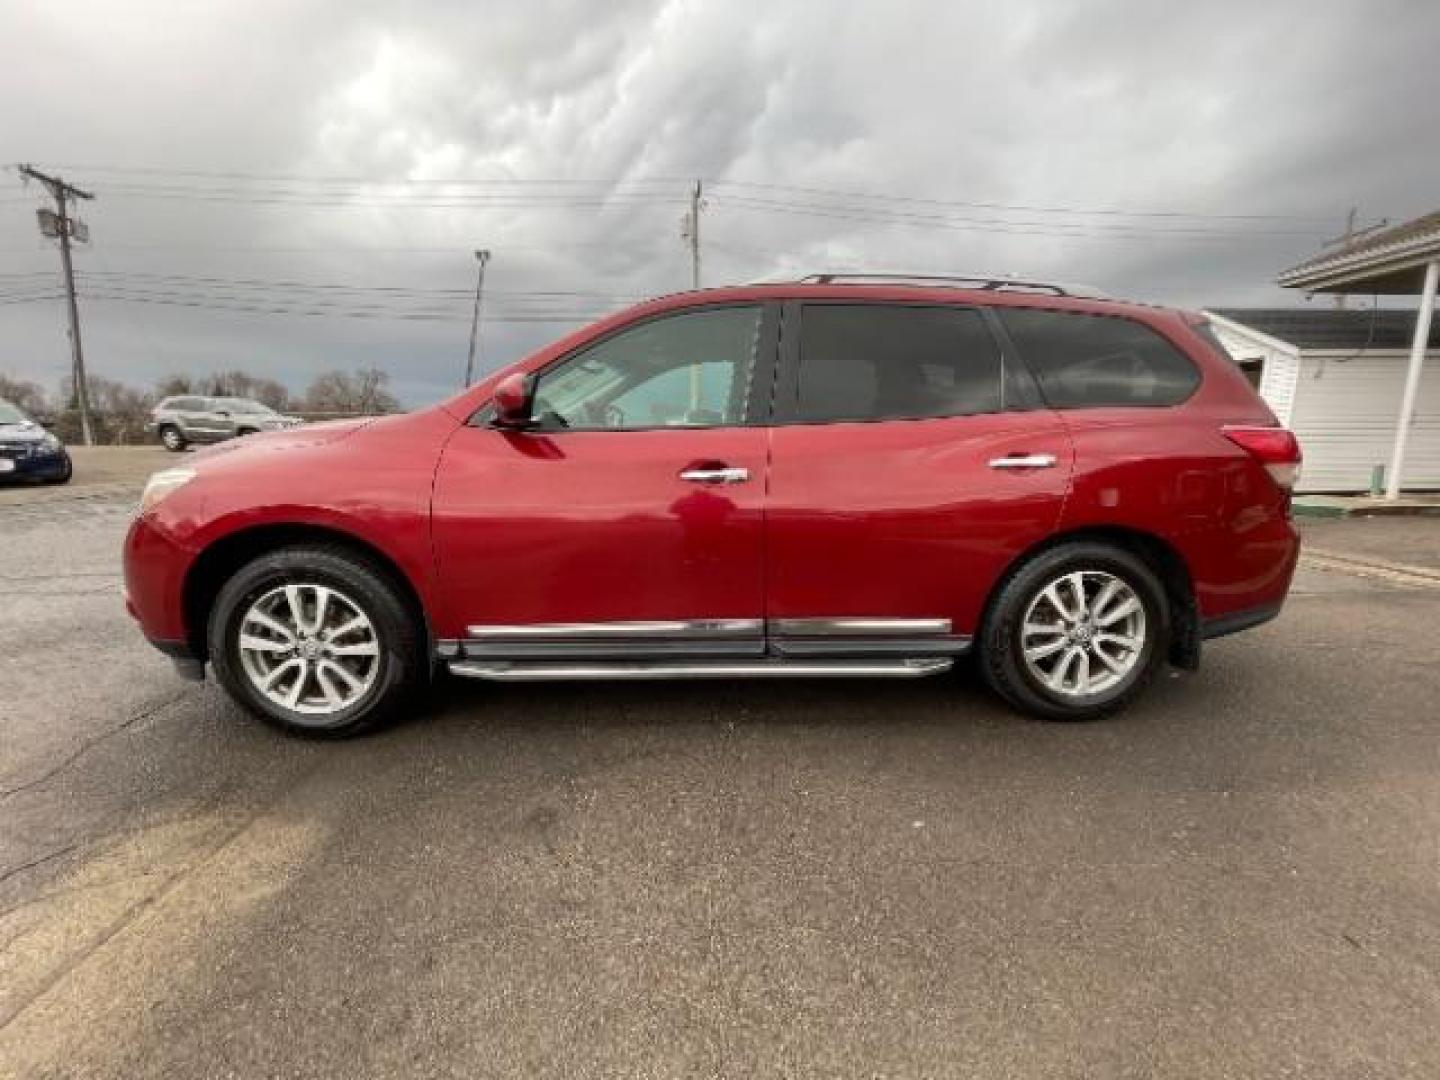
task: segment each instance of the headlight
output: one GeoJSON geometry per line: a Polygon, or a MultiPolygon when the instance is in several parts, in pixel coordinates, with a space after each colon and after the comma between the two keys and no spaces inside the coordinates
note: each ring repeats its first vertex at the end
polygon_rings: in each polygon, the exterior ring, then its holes
{"type": "Polygon", "coordinates": [[[176,468],[158,471],[149,478],[141,495],[139,511],[142,515],[150,510],[168,495],[194,478],[197,471],[187,468],[176,468]]]}
{"type": "Polygon", "coordinates": [[[40,439],[40,445],[45,451],[53,453],[61,448],[61,441],[52,433],[47,433],[40,439]]]}

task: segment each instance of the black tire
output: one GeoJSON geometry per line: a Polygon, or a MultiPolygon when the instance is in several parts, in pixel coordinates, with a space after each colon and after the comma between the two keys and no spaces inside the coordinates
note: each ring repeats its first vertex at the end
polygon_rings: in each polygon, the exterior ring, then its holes
{"type": "Polygon", "coordinates": [[[242,438],[248,436],[253,435],[258,433],[258,429],[250,428],[242,428],[236,430],[236,438],[242,438]]]}
{"type": "Polygon", "coordinates": [[[183,452],[188,447],[188,441],[177,426],[168,424],[160,427],[157,434],[161,443],[168,450],[175,453],[183,452]]]}
{"type": "Polygon", "coordinates": [[[1083,721],[1096,719],[1125,708],[1142,692],[1167,657],[1171,618],[1164,588],[1149,564],[1124,548],[1097,542],[1079,541],[1061,544],[1036,554],[1008,575],[993,598],[979,639],[978,660],[983,679],[1008,703],[1037,718],[1059,721],[1083,721]],[[1099,571],[1119,578],[1136,594],[1144,609],[1145,623],[1144,638],[1137,661],[1116,685],[1091,695],[1058,694],[1034,675],[1024,657],[1021,638],[1022,620],[1037,596],[1058,577],[1079,571],[1099,571]]]}
{"type": "Polygon", "coordinates": [[[223,585],[212,608],[207,628],[209,655],[219,682],[236,701],[271,725],[293,734],[325,738],[341,738],[360,734],[395,718],[428,676],[425,632],[383,569],[343,547],[316,545],[285,548],[262,556],[245,565],[223,585]],[[279,586],[288,584],[324,585],[338,590],[367,615],[374,627],[380,646],[378,671],[370,689],[348,707],[322,717],[291,710],[265,696],[252,681],[241,662],[238,641],[241,618],[255,600],[279,586]]]}
{"type": "Polygon", "coordinates": [[[63,472],[56,476],[47,479],[44,483],[52,485],[62,485],[70,482],[73,476],[73,463],[67,456],[64,467],[63,472]]]}

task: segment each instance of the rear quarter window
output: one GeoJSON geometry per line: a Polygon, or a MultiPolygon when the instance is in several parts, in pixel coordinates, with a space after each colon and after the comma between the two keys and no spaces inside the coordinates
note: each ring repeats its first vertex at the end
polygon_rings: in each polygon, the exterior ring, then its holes
{"type": "Polygon", "coordinates": [[[1021,308],[998,309],[998,314],[1023,359],[1034,372],[1048,405],[1058,409],[1105,407],[1160,407],[1174,405],[1188,399],[1198,386],[1201,378],[1193,362],[1161,335],[1145,325],[1125,317],[1021,308]]]}

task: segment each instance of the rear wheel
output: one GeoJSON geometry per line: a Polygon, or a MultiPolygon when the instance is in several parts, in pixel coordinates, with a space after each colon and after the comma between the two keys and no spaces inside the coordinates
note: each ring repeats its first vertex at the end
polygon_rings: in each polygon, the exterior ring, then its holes
{"type": "Polygon", "coordinates": [[[1124,549],[1091,541],[1059,545],[1030,559],[1007,580],[994,601],[981,636],[979,661],[987,682],[1010,703],[1033,715],[1052,720],[1088,720],[1116,711],[1139,695],[1164,660],[1169,631],[1169,613],[1164,589],[1147,563],[1124,549]]]}
{"type": "Polygon", "coordinates": [[[187,448],[188,443],[182,432],[176,427],[172,425],[165,425],[159,429],[159,437],[162,444],[168,450],[172,452],[180,452],[187,448]]]}
{"type": "Polygon", "coordinates": [[[379,568],[343,549],[327,547],[295,547],[264,555],[242,568],[220,590],[209,621],[209,651],[218,679],[235,699],[263,719],[290,732],[341,738],[367,730],[394,716],[425,674],[424,636],[394,585],[379,568]]]}

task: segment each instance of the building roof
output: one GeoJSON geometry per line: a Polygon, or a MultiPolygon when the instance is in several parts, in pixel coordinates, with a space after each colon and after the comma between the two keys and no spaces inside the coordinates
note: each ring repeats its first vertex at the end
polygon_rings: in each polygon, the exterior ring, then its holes
{"type": "Polygon", "coordinates": [[[1282,272],[1276,279],[1281,286],[1299,288],[1314,292],[1371,293],[1394,295],[1412,295],[1420,293],[1425,263],[1440,258],[1440,210],[1401,224],[1366,233],[1349,242],[1332,247],[1282,272]]]}
{"type": "MultiPolygon", "coordinates": [[[[1406,349],[1410,347],[1415,328],[1416,312],[1404,310],[1339,310],[1331,308],[1309,307],[1305,308],[1211,308],[1207,311],[1303,349],[1406,349]]],[[[1440,319],[1431,324],[1429,348],[1440,348],[1440,319]]]]}

